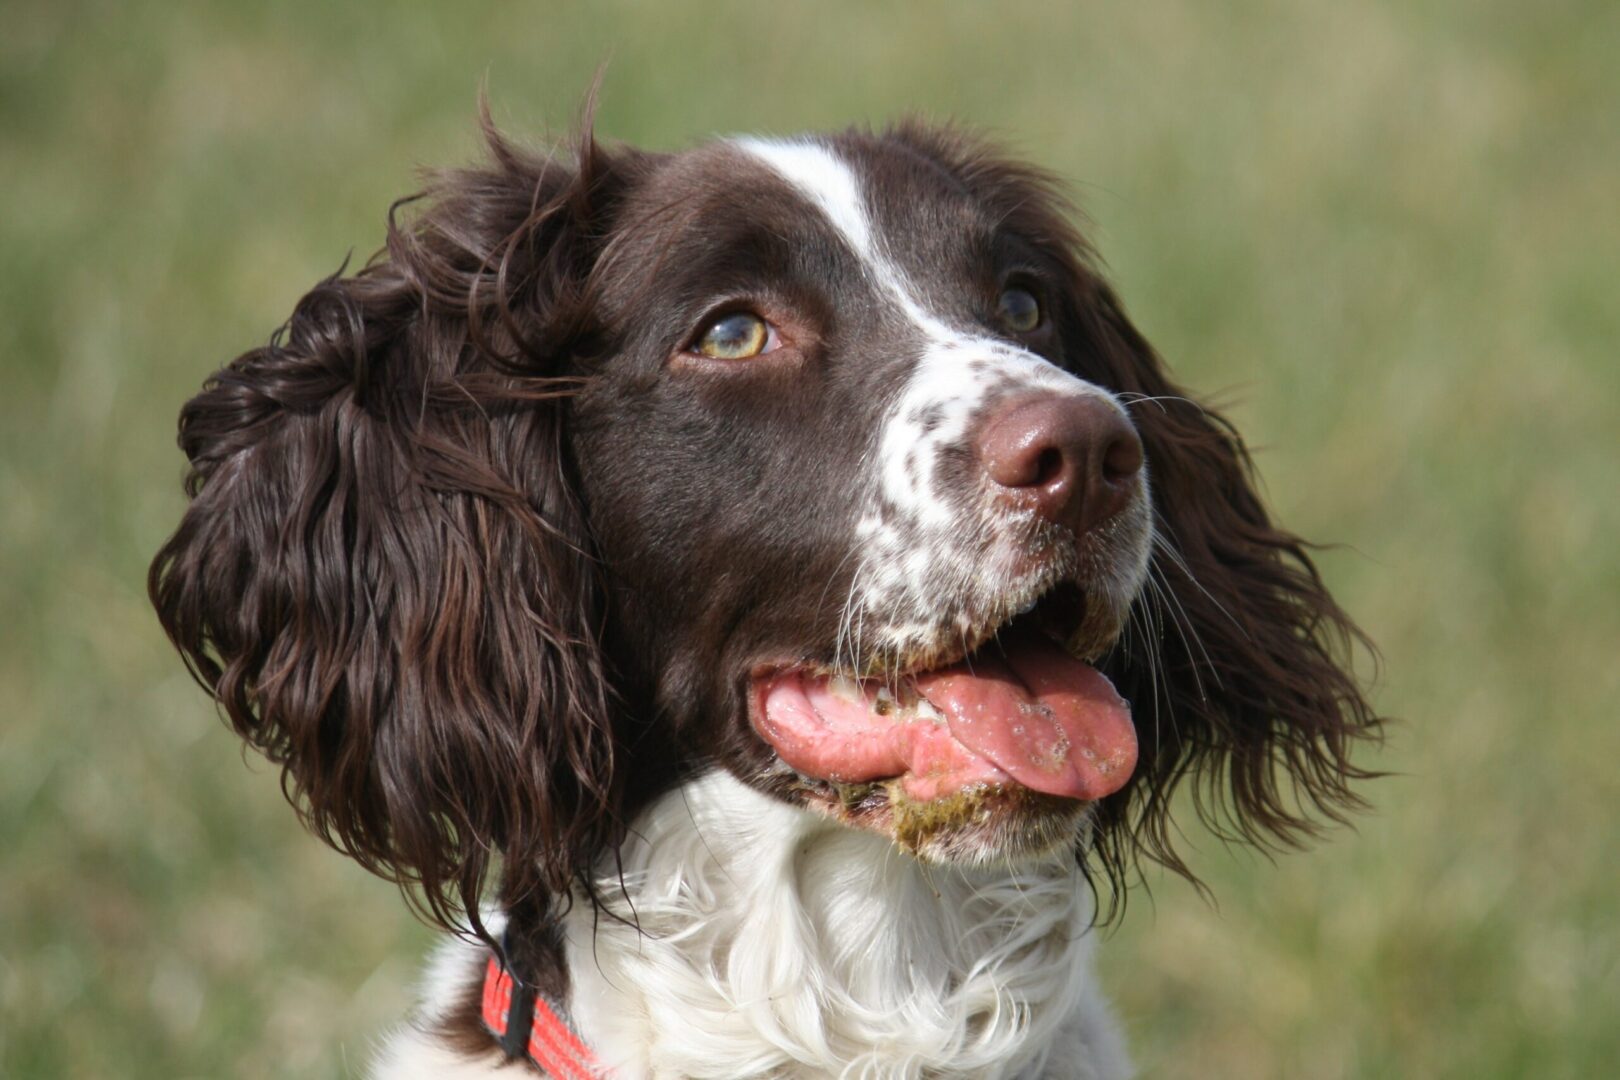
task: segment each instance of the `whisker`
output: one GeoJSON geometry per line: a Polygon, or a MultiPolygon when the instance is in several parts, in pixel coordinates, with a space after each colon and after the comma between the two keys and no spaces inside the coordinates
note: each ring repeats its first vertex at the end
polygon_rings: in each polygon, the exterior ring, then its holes
{"type": "MultiPolygon", "coordinates": [[[[833,665],[835,669],[839,667],[843,653],[851,607],[855,600],[863,566],[857,566],[856,572],[852,574],[849,589],[841,611],[835,639],[833,665]]],[[[838,574],[849,560],[856,555],[858,549],[852,548],[837,565],[829,576],[818,603],[818,607],[825,602],[826,596],[838,574]]]]}
{"type": "MultiPolygon", "coordinates": [[[[1160,740],[1159,719],[1161,715],[1168,717],[1173,734],[1179,743],[1180,737],[1174,713],[1174,702],[1159,645],[1163,637],[1163,621],[1162,601],[1155,588],[1144,596],[1148,603],[1143,606],[1143,621],[1151,635],[1148,645],[1149,684],[1154,706],[1155,740],[1160,740]],[[1160,698],[1161,685],[1164,692],[1163,703],[1160,698]]],[[[1151,575],[1146,583],[1152,586],[1151,575]]]]}
{"type": "Polygon", "coordinates": [[[1185,559],[1162,529],[1154,529],[1152,539],[1153,544],[1165,553],[1200,592],[1207,599],[1248,639],[1253,640],[1246,627],[1237,620],[1225,606],[1198,581],[1185,559]]]}
{"type": "MultiPolygon", "coordinates": [[[[1206,698],[1202,684],[1196,656],[1192,653],[1192,646],[1180,621],[1171,607],[1171,598],[1166,587],[1155,572],[1156,568],[1150,561],[1148,578],[1144,582],[1152,592],[1162,620],[1166,619],[1176,630],[1181,639],[1191,667],[1195,686],[1201,700],[1206,698]]],[[[1162,640],[1163,622],[1161,622],[1160,631],[1162,640]]],[[[1168,695],[1169,689],[1167,681],[1166,690],[1168,695]]]]}
{"type": "Polygon", "coordinates": [[[1200,699],[1207,701],[1207,695],[1201,680],[1192,650],[1195,645],[1219,687],[1224,688],[1219,672],[1208,653],[1201,637],[1182,603],[1169,584],[1161,567],[1150,559],[1149,568],[1149,580],[1154,582],[1154,588],[1167,602],[1167,609],[1193,665],[1193,675],[1200,699]]]}
{"type": "Polygon", "coordinates": [[[1202,414],[1205,410],[1202,404],[1193,399],[1178,395],[1148,395],[1126,391],[1116,392],[1116,397],[1120,398],[1128,406],[1140,404],[1157,404],[1162,412],[1169,412],[1164,406],[1164,402],[1181,402],[1192,406],[1202,414]]]}

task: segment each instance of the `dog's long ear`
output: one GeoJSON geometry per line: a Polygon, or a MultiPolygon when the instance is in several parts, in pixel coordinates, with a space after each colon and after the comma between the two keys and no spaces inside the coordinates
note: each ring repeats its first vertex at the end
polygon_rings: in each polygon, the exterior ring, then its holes
{"type": "Polygon", "coordinates": [[[1132,705],[1142,747],[1138,773],[1126,790],[1104,807],[1099,854],[1117,870],[1135,849],[1186,872],[1169,839],[1169,798],[1178,781],[1191,775],[1197,810],[1217,832],[1255,842],[1294,844],[1314,834],[1313,814],[1336,820],[1362,804],[1349,782],[1371,775],[1351,761],[1356,741],[1378,735],[1380,723],[1351,668],[1353,649],[1371,645],[1328,592],[1303,540],[1273,523],[1256,491],[1251,461],[1236,429],[1218,413],[1192,400],[1169,379],[1156,353],[1127,318],[1111,288],[1084,271],[1078,279],[1074,334],[1107,384],[1124,398],[1144,441],[1156,516],[1152,583],[1139,598],[1133,631],[1150,639],[1114,658],[1109,672],[1132,705]]]}
{"type": "Polygon", "coordinates": [[[408,222],[392,213],[386,249],[354,276],[326,278],[304,297],[269,346],[247,353],[213,375],[181,412],[179,442],[190,461],[185,519],[153,562],[148,588],[166,630],[237,731],[283,768],[283,788],[314,832],[376,872],[419,888],[429,918],[446,926],[471,916],[497,866],[502,897],[530,901],[556,894],[615,831],[619,787],[611,697],[599,644],[600,598],[563,432],[575,353],[590,346],[589,273],[634,161],[583,136],[573,160],[534,156],[511,146],[485,122],[492,153],[486,166],[437,178],[408,222]]]}
{"type": "Polygon", "coordinates": [[[1354,647],[1372,647],[1331,597],[1310,557],[1308,543],[1273,524],[1255,489],[1251,463],[1238,432],[1220,414],[1196,402],[1170,380],[1161,361],[1096,270],[1094,255],[1069,220],[1074,216],[1057,180],[962,134],[909,123],[896,133],[949,167],[1006,227],[1045,254],[1068,282],[1053,311],[1067,366],[1122,396],[1143,438],[1156,516],[1152,580],[1133,610],[1130,645],[1109,658],[1108,672],[1132,706],[1140,742],[1138,770],[1123,790],[1103,803],[1092,851],[1116,880],[1139,852],[1187,874],[1171,842],[1168,804],[1180,780],[1192,778],[1198,811],[1220,833],[1256,842],[1296,843],[1314,833],[1313,814],[1336,820],[1361,803],[1349,784],[1368,775],[1350,757],[1357,740],[1378,737],[1380,722],[1350,667],[1354,647]]]}

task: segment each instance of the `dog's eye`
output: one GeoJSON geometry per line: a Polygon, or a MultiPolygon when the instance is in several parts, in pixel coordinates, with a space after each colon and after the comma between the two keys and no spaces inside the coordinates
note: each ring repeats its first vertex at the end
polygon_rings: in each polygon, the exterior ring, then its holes
{"type": "Polygon", "coordinates": [[[694,351],[704,356],[717,359],[736,360],[748,359],[770,351],[773,344],[771,328],[765,320],[749,312],[735,312],[716,319],[705,327],[693,347],[694,351]]]}
{"type": "Polygon", "coordinates": [[[1040,303],[1034,295],[1024,289],[1010,288],[1001,292],[997,306],[997,315],[1004,325],[1015,332],[1026,333],[1037,328],[1043,319],[1040,303]]]}

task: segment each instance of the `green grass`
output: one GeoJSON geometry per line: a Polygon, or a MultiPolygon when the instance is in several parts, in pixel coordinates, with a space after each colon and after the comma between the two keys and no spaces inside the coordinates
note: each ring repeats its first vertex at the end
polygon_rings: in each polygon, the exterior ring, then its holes
{"type": "Polygon", "coordinates": [[[10,0],[0,33],[0,1013],[0,1076],[358,1076],[371,1040],[410,1000],[409,984],[428,938],[393,892],[300,832],[265,764],[245,759],[163,641],[143,597],[143,568],[181,512],[174,414],[212,368],[264,339],[313,280],[379,244],[386,202],[413,187],[413,167],[469,157],[477,86],[487,76],[498,119],[519,133],[565,128],[595,67],[611,57],[598,123],[603,135],[668,148],[728,130],[791,131],[919,112],[993,127],[1027,155],[1073,179],[1132,312],[1189,384],[1234,400],[1280,518],[1309,536],[1345,542],[1323,558],[1331,583],[1385,651],[1380,706],[1402,720],[1369,764],[1398,774],[1365,788],[1377,809],[1312,853],[1267,860],[1191,833],[1215,907],[1178,880],[1156,875],[1108,941],[1103,966],[1146,1075],[1169,1077],[1594,1077],[1620,1061],[1620,938],[1614,853],[1620,850],[1620,453],[1620,137],[1620,8],[1611,3],[1127,4],[1081,12],[1066,4],[460,4],[112,4],[10,0]]]}

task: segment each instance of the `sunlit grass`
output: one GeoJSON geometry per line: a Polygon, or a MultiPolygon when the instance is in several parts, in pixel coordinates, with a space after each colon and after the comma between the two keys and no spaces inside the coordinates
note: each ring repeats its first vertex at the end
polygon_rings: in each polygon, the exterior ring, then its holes
{"type": "Polygon", "coordinates": [[[1133,314],[1190,385],[1233,402],[1281,518],[1308,535],[1347,544],[1322,556],[1330,580],[1385,653],[1379,703],[1401,720],[1370,764],[1396,774],[1367,787],[1377,811],[1312,852],[1268,861],[1189,832],[1217,906],[1155,874],[1103,951],[1105,972],[1146,1072],[1161,1076],[1594,1076],[1620,1058],[1620,935],[1612,851],[1620,850],[1620,552],[1619,145],[1620,9],[1613,5],[1110,5],[743,5],[59,5],[27,0],[8,6],[0,36],[0,827],[0,1076],[357,1075],[371,1039],[402,1012],[426,941],[395,893],[300,833],[269,767],[240,753],[164,643],[143,597],[144,566],[181,511],[173,416],[210,369],[265,338],[308,284],[380,242],[386,203],[414,186],[413,169],[471,155],[475,93],[486,77],[498,118],[520,134],[565,128],[594,69],[610,59],[598,127],[605,136],[670,148],[713,133],[876,122],[909,110],[993,128],[1023,153],[1071,178],[1133,314]]]}

